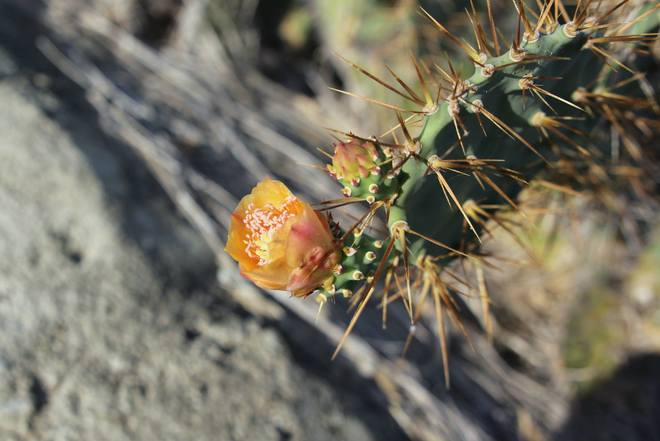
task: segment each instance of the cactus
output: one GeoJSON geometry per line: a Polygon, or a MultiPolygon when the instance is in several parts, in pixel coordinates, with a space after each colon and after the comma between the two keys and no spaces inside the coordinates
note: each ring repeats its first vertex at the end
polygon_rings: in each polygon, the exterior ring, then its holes
{"type": "Polygon", "coordinates": [[[344,199],[323,205],[324,211],[339,204],[365,202],[369,206],[363,218],[345,231],[334,224],[336,246],[342,256],[332,275],[315,291],[321,304],[338,295],[349,297],[357,307],[335,355],[376,291],[377,283],[383,282],[384,307],[391,292],[402,299],[413,325],[420,317],[420,307],[431,297],[438,321],[438,334],[444,336],[445,314],[461,327],[451,289],[441,278],[449,261],[460,256],[480,265],[479,244],[487,220],[496,218],[501,206],[516,208],[516,195],[525,184],[540,173],[578,177],[588,167],[607,162],[596,129],[604,117],[618,131],[631,162],[641,162],[641,148],[630,128],[635,118],[655,124],[655,103],[642,76],[632,57],[619,58],[620,46],[642,46],[655,40],[660,16],[659,5],[581,1],[575,6],[564,5],[561,0],[548,0],[536,11],[518,0],[514,2],[519,27],[506,51],[490,16],[487,25],[482,25],[473,9],[468,13],[476,37],[474,46],[453,34],[421,8],[442,36],[457,45],[474,65],[474,72],[466,78],[461,77],[448,59],[444,65],[438,59],[431,65],[413,59],[419,91],[396,76],[390,84],[353,63],[357,70],[411,103],[411,109],[371,100],[394,111],[398,124],[390,133],[392,139],[343,133],[344,140],[335,145],[328,171],[341,184],[344,199]],[[367,227],[382,208],[389,230],[388,237],[373,237],[367,227]]]}

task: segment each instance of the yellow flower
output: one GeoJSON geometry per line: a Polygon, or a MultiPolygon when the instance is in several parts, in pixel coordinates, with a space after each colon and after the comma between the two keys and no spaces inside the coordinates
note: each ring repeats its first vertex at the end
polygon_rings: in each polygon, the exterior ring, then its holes
{"type": "Polygon", "coordinates": [[[316,211],[308,204],[299,199],[281,182],[265,178],[250,193],[242,199],[232,215],[228,241],[225,249],[239,264],[241,274],[262,288],[289,291],[295,296],[306,296],[332,277],[333,270],[339,261],[339,253],[326,217],[316,211]]]}

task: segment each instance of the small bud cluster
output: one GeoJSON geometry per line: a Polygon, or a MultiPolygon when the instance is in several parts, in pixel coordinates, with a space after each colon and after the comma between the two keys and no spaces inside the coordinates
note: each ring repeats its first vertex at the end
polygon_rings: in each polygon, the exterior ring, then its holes
{"type": "Polygon", "coordinates": [[[395,196],[399,187],[398,171],[392,149],[381,147],[376,141],[351,139],[334,145],[334,151],[331,164],[327,166],[328,172],[343,185],[342,194],[347,197],[362,198],[370,204],[378,200],[386,200],[395,196]]]}
{"type": "Polygon", "coordinates": [[[366,283],[371,283],[375,274],[376,269],[383,257],[385,248],[382,240],[376,240],[358,231],[353,233],[344,243],[341,259],[333,278],[330,289],[323,287],[319,288],[318,293],[319,297],[327,299],[340,292],[343,297],[350,297],[366,283]]]}

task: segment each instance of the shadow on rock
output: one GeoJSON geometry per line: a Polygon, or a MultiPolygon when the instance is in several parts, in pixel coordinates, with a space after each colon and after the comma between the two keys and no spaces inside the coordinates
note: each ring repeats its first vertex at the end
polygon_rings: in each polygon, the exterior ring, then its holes
{"type": "Polygon", "coordinates": [[[660,440],[660,353],[650,353],[636,356],[630,359],[608,378],[595,385],[590,391],[577,398],[572,407],[569,418],[555,439],[567,441],[576,440],[607,441],[653,441],[660,440]]]}

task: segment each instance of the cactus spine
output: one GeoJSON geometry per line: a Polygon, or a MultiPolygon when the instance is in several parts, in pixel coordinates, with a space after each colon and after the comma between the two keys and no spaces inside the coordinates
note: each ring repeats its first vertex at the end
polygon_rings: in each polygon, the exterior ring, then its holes
{"type": "MultiPolygon", "coordinates": [[[[475,257],[470,253],[478,246],[479,228],[488,214],[482,206],[505,203],[515,208],[515,196],[525,182],[543,170],[558,170],[567,158],[577,163],[597,161],[603,154],[590,138],[601,116],[593,111],[604,101],[615,99],[615,89],[623,81],[632,86],[627,96],[642,96],[640,87],[633,86],[639,74],[614,56],[616,46],[623,44],[644,44],[654,40],[660,17],[658,5],[631,6],[625,2],[591,7],[594,2],[582,1],[570,10],[559,0],[549,0],[535,15],[519,1],[515,2],[520,28],[507,52],[500,51],[499,39],[488,42],[482,26],[471,15],[477,37],[477,49],[458,38],[427,14],[442,35],[459,45],[474,64],[474,72],[467,78],[461,78],[450,63],[444,68],[437,64],[431,69],[415,61],[415,66],[423,93],[418,93],[397,78],[402,89],[386,83],[354,65],[359,70],[419,106],[407,121],[397,110],[399,138],[389,143],[373,137],[365,138],[349,133],[345,142],[338,144],[329,171],[342,184],[344,196],[368,202],[371,207],[364,219],[340,236],[343,258],[330,289],[319,290],[318,299],[324,301],[338,294],[357,296],[358,308],[346,331],[346,337],[373,293],[378,279],[403,276],[408,292],[400,294],[414,322],[410,289],[411,265],[421,277],[421,297],[431,290],[436,299],[450,294],[437,275],[442,272],[442,259],[459,255],[475,257]],[[376,211],[385,209],[390,235],[381,241],[369,236],[365,230],[376,211]],[[435,82],[437,91],[430,88],[432,74],[440,76],[435,82]],[[422,126],[418,133],[412,134],[412,122],[422,126]],[[624,24],[613,24],[615,17],[625,17],[624,24]],[[538,18],[534,25],[529,18],[534,15],[538,18]]],[[[612,122],[611,113],[603,115],[612,122]]]]}

